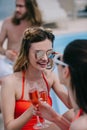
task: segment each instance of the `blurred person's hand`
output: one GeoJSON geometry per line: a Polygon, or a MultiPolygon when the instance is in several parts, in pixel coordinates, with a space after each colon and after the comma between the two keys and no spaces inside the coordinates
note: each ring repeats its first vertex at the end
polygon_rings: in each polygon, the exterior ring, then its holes
{"type": "Polygon", "coordinates": [[[38,109],[35,109],[35,113],[40,116],[50,121],[54,122],[55,117],[56,113],[49,104],[43,101],[39,101],[38,109]]]}
{"type": "Polygon", "coordinates": [[[16,51],[14,50],[6,50],[5,54],[7,58],[14,62],[16,60],[18,55],[16,51]]]}
{"type": "Polygon", "coordinates": [[[42,101],[39,101],[38,108],[39,109],[35,109],[36,114],[52,122],[53,122],[63,130],[69,129],[70,125],[70,121],[68,120],[63,116],[55,112],[53,108],[47,103],[42,101]]]}

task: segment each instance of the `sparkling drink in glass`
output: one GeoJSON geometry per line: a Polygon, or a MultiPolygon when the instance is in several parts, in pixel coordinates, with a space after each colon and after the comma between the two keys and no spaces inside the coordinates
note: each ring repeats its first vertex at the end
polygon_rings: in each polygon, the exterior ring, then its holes
{"type": "MultiPolygon", "coordinates": [[[[34,106],[36,107],[38,103],[39,99],[39,95],[37,87],[37,84],[32,82],[33,83],[29,86],[31,87],[29,90],[29,98],[34,106]]],[[[37,117],[37,123],[32,127],[37,130],[38,130],[42,128],[43,128],[42,123],[41,124],[39,116],[35,116],[37,117]]]]}
{"type": "MultiPolygon", "coordinates": [[[[48,98],[47,93],[47,91],[42,91],[40,92],[39,93],[40,97],[42,101],[47,102],[47,96],[48,98]]],[[[45,128],[49,127],[49,125],[45,120],[44,118],[43,120],[43,125],[42,123],[43,127],[44,128],[45,128]]]]}

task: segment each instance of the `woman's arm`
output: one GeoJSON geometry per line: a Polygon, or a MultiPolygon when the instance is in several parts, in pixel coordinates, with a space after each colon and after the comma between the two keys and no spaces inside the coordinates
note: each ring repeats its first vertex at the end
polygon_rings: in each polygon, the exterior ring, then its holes
{"type": "Polygon", "coordinates": [[[68,91],[63,84],[60,83],[59,78],[57,74],[52,73],[52,77],[50,78],[53,78],[53,83],[52,87],[53,89],[56,94],[60,99],[69,109],[72,108],[72,107],[69,96],[68,91]]]}
{"type": "Polygon", "coordinates": [[[50,105],[46,103],[40,101],[39,104],[39,106],[38,110],[40,111],[36,111],[36,115],[37,113],[40,117],[41,116],[46,119],[54,123],[63,130],[68,130],[69,126],[70,126],[70,122],[65,118],[61,115],[60,115],[54,111],[50,105]]]}
{"type": "Polygon", "coordinates": [[[31,118],[33,114],[33,108],[32,106],[28,109],[20,116],[16,119],[14,118],[15,108],[16,95],[16,91],[14,85],[14,84],[16,85],[13,79],[10,77],[11,78],[6,78],[6,80],[2,83],[1,92],[1,106],[4,122],[5,130],[19,130],[26,124],[29,119],[31,119],[31,118]]]}

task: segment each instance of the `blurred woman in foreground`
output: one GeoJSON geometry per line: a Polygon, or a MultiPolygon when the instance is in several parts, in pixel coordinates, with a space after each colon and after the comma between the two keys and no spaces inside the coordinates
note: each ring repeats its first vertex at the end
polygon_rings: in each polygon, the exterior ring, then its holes
{"type": "MultiPolygon", "coordinates": [[[[59,76],[61,83],[63,83],[67,87],[69,91],[70,99],[73,103],[74,113],[75,116],[70,126],[69,130],[87,130],[87,40],[75,40],[68,44],[65,49],[64,52],[63,56],[59,56],[55,58],[54,62],[56,63],[58,68],[59,76]]],[[[49,120],[53,122],[57,125],[59,126],[59,116],[47,103],[41,102],[40,101],[39,108],[39,113],[37,110],[37,114],[38,114],[49,120]]],[[[61,119],[62,121],[62,117],[61,115],[61,119]]],[[[66,130],[68,130],[67,128],[66,130]]]]}

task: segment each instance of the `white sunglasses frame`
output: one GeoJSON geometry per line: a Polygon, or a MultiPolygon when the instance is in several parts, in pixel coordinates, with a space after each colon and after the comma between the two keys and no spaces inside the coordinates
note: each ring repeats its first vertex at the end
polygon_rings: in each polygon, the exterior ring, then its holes
{"type": "Polygon", "coordinates": [[[69,65],[67,64],[62,61],[58,60],[58,56],[59,57],[62,55],[60,54],[56,54],[53,59],[54,63],[57,65],[61,65],[67,67],[69,65]]]}

